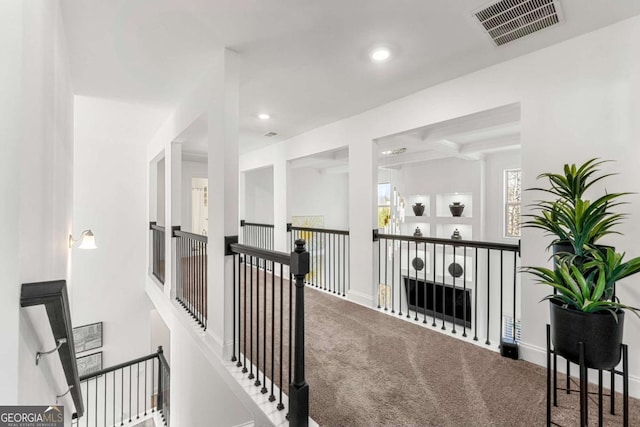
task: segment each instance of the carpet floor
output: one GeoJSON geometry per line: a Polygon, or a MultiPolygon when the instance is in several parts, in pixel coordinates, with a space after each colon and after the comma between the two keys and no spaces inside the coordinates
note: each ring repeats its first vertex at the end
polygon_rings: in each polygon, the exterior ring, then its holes
{"type": "MultiPolygon", "coordinates": [[[[541,426],[546,423],[546,369],[528,362],[503,358],[497,353],[429,329],[362,306],[307,286],[305,296],[306,378],[310,388],[310,416],[321,426],[541,426]]],[[[579,426],[579,393],[568,394],[558,391],[558,406],[552,409],[552,421],[562,426],[579,426]]],[[[285,313],[283,320],[283,384],[288,384],[288,299],[285,291],[283,298],[285,313]]],[[[616,415],[609,415],[605,408],[604,425],[622,425],[622,396],[618,395],[616,415]]],[[[640,426],[640,401],[630,398],[630,426],[640,426]]],[[[589,404],[590,415],[589,424],[597,425],[597,396],[591,396],[589,404]]],[[[270,359],[271,335],[268,327],[267,332],[267,387],[271,379],[270,359]]],[[[271,315],[271,294],[266,294],[267,326],[271,315]]],[[[279,359],[277,350],[274,359],[277,384],[279,381],[279,359]]],[[[276,317],[275,349],[279,348],[279,323],[276,317]]],[[[264,318],[264,296],[261,290],[260,319],[264,318]]],[[[264,366],[264,346],[260,345],[260,365],[264,366]]],[[[275,307],[279,312],[280,299],[276,290],[275,307]]],[[[563,384],[564,376],[559,375],[559,383],[563,384]]]]}

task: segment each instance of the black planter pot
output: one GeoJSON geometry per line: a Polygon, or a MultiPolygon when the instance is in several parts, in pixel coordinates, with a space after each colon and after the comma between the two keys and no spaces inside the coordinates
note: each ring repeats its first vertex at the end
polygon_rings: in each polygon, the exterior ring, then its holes
{"type": "Polygon", "coordinates": [[[617,320],[610,312],[596,313],[586,313],[571,309],[562,307],[562,303],[555,300],[550,300],[551,328],[551,338],[555,351],[564,358],[574,363],[579,364],[579,342],[584,342],[585,364],[588,368],[608,370],[614,368],[620,362],[624,323],[624,311],[620,310],[617,313],[617,320]]]}

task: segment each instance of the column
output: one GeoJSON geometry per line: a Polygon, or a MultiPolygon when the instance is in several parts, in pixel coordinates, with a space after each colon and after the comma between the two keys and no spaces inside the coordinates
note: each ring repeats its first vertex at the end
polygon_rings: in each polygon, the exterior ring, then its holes
{"type": "Polygon", "coordinates": [[[361,139],[349,143],[349,203],[350,255],[350,290],[347,298],[364,305],[369,306],[374,306],[374,295],[376,286],[374,282],[374,263],[375,247],[373,243],[373,231],[377,226],[376,200],[377,196],[377,157],[376,144],[369,139],[361,139]]]}
{"type": "Polygon", "coordinates": [[[208,140],[209,150],[208,170],[210,197],[209,210],[208,279],[208,332],[215,340],[221,355],[230,358],[232,338],[233,288],[233,260],[231,256],[225,256],[224,236],[237,236],[239,231],[239,196],[238,103],[239,84],[237,66],[237,54],[225,49],[216,53],[210,82],[211,96],[208,111],[208,140]]]}

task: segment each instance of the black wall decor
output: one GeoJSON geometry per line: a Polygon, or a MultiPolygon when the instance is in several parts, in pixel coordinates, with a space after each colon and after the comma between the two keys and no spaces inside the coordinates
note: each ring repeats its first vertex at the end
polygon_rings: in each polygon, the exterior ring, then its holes
{"type": "Polygon", "coordinates": [[[445,321],[454,322],[459,325],[472,326],[471,319],[471,290],[441,284],[430,281],[417,280],[403,276],[405,290],[407,297],[410,309],[422,313],[426,312],[431,317],[434,313],[440,317],[444,314],[445,321]],[[455,297],[455,317],[454,319],[453,300],[455,297]],[[435,304],[433,299],[434,292],[435,285],[435,304]]]}

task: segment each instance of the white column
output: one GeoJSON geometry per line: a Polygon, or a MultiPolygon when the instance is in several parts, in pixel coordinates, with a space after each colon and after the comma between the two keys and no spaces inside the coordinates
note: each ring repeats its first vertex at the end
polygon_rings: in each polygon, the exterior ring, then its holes
{"type": "Polygon", "coordinates": [[[275,158],[273,168],[273,177],[274,181],[273,186],[274,208],[274,250],[279,251],[286,252],[290,251],[288,243],[290,237],[286,230],[286,225],[290,220],[289,192],[291,175],[290,170],[290,165],[284,154],[282,144],[277,147],[278,152],[275,158]]]}
{"type": "Polygon", "coordinates": [[[374,271],[374,256],[373,229],[377,227],[376,199],[377,187],[377,153],[375,149],[375,143],[370,140],[364,139],[350,142],[349,147],[349,219],[350,241],[350,290],[347,298],[364,305],[373,306],[375,287],[373,269],[374,271]]]}
{"type": "Polygon", "coordinates": [[[224,255],[225,249],[224,240],[225,236],[238,236],[239,226],[239,171],[238,126],[239,117],[238,104],[239,85],[237,67],[238,55],[226,49],[218,52],[214,61],[215,65],[210,79],[211,97],[208,113],[208,141],[209,149],[208,172],[210,194],[209,213],[208,270],[208,331],[219,346],[220,353],[226,357],[230,355],[232,338],[233,288],[233,257],[224,255]]]}
{"type": "Polygon", "coordinates": [[[170,299],[175,296],[176,270],[177,272],[175,240],[172,236],[172,232],[173,226],[180,226],[182,223],[181,212],[182,214],[182,196],[181,192],[182,174],[182,144],[173,142],[166,148],[165,169],[165,267],[165,277],[164,292],[170,299]]]}

